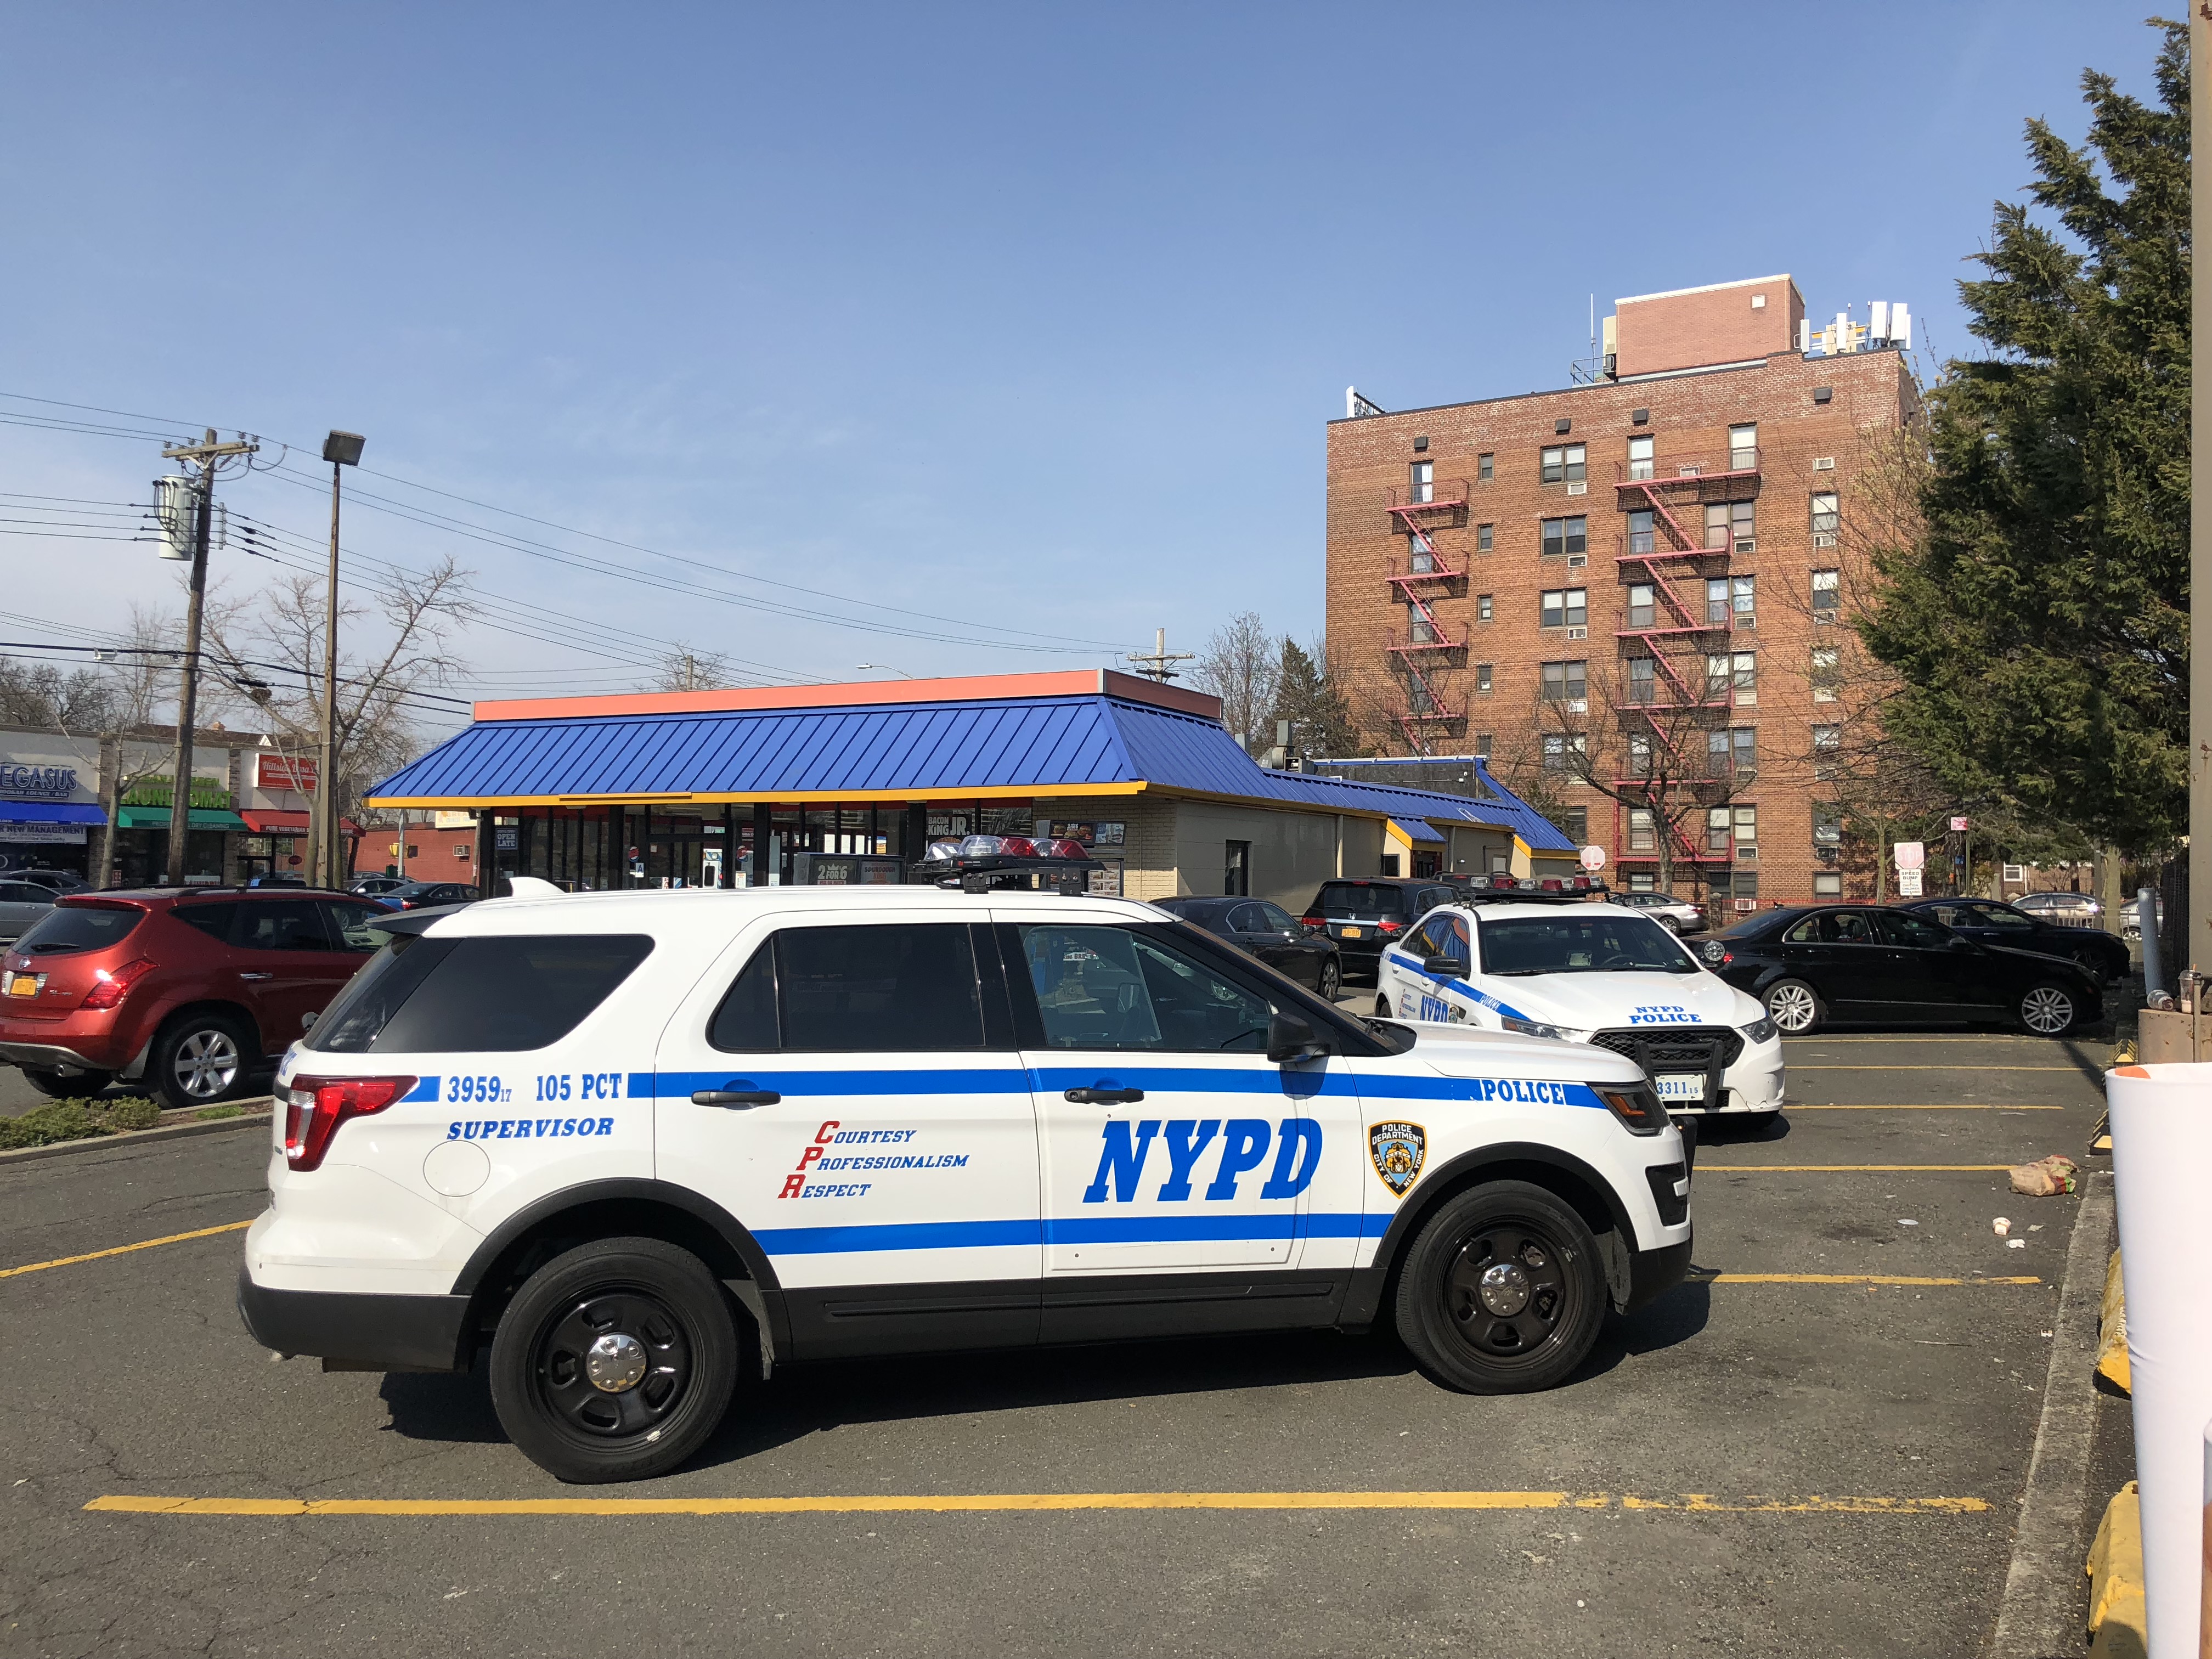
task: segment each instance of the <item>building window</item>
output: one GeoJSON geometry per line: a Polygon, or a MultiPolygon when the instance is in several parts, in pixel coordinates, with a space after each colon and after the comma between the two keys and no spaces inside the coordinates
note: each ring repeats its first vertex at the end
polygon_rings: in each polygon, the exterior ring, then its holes
{"type": "Polygon", "coordinates": [[[1493,751],[1495,740],[1493,733],[1480,732],[1475,735],[1474,750],[1477,754],[1486,758],[1493,751]]]}
{"type": "Polygon", "coordinates": [[[1758,841],[1757,821],[1757,809],[1755,805],[1740,804],[1733,807],[1735,846],[1738,858],[1755,857],[1758,841]]]}
{"type": "Polygon", "coordinates": [[[1493,596],[1488,592],[1477,595],[1477,620],[1486,624],[1493,620],[1493,596]]]}
{"type": "Polygon", "coordinates": [[[1433,462],[1423,460],[1411,463],[1408,500],[1415,503],[1423,503],[1433,501],[1433,462]]]}
{"type": "Polygon", "coordinates": [[[1627,593],[1627,621],[1630,627],[1649,627],[1656,625],[1656,586],[1651,584],[1637,584],[1630,586],[1627,593]]]}
{"type": "Polygon", "coordinates": [[[1409,534],[1409,570],[1417,574],[1431,572],[1437,568],[1433,544],[1421,532],[1416,532],[1409,534]]]}
{"type": "Polygon", "coordinates": [[[1639,892],[1656,891],[1656,876],[1648,872],[1633,872],[1628,878],[1630,890],[1639,892]]]}
{"type": "Polygon", "coordinates": [[[1653,809],[1647,807],[1631,807],[1628,816],[1628,845],[1631,851],[1656,851],[1656,836],[1653,809]]]}
{"type": "Polygon", "coordinates": [[[1728,806],[1709,808],[1707,817],[1707,852],[1727,855],[1730,850],[1729,839],[1731,816],[1728,806]]]}
{"type": "Polygon", "coordinates": [[[1815,778],[1834,777],[1841,748],[1842,728],[1839,724],[1814,725],[1811,730],[1815,778]]]}
{"type": "Polygon", "coordinates": [[[1814,493],[1810,497],[1810,527],[1814,548],[1835,547],[1839,525],[1838,497],[1834,492],[1814,493]]]}
{"type": "Polygon", "coordinates": [[[1656,515],[1651,510],[1639,510],[1628,514],[1627,551],[1632,555],[1648,554],[1655,550],[1654,526],[1656,515]]]}
{"type": "Polygon", "coordinates": [[[1838,847],[1841,844],[1843,827],[1841,809],[1834,805],[1816,805],[1814,809],[1814,841],[1816,847],[1838,847]]]}
{"type": "Polygon", "coordinates": [[[1627,455],[1629,480],[1651,479],[1654,475],[1654,439],[1650,436],[1636,436],[1629,439],[1627,455]]]}
{"type": "Polygon", "coordinates": [[[1707,672],[1707,702],[1731,701],[1737,707],[1753,707],[1757,703],[1755,653],[1749,652],[1709,654],[1707,672]]]}
{"type": "Polygon", "coordinates": [[[1650,733],[1631,732],[1627,740],[1630,775],[1636,777],[1650,777],[1652,769],[1653,742],[1650,733]]]}
{"type": "Polygon", "coordinates": [[[1755,629],[1755,578],[1748,574],[1739,574],[1729,578],[1732,626],[1741,630],[1755,629]]]}
{"type": "Polygon", "coordinates": [[[1577,444],[1546,447],[1541,450],[1540,481],[1544,483],[1579,483],[1586,480],[1586,446],[1577,444]]]}
{"type": "Polygon", "coordinates": [[[1813,879],[1813,893],[1815,897],[1842,897],[1842,875],[1836,872],[1820,872],[1814,874],[1813,879]]]}
{"type": "Polygon", "coordinates": [[[1759,882],[1757,872],[1738,871],[1733,876],[1733,896],[1747,909],[1757,900],[1759,882]]]}
{"type": "Polygon", "coordinates": [[[1541,693],[1544,702],[1565,702],[1571,712],[1583,712],[1586,708],[1586,660],[1547,662],[1542,665],[1541,693]]]}
{"type": "Polygon", "coordinates": [[[1817,702],[1833,702],[1838,700],[1840,678],[1839,648],[1831,646],[1812,647],[1809,675],[1813,700],[1817,702]]]}
{"type": "Polygon", "coordinates": [[[1708,732],[1709,775],[1717,778],[1750,778],[1757,773],[1756,727],[1708,732]]]}
{"type": "Polygon", "coordinates": [[[1243,841],[1229,841],[1224,843],[1224,895],[1229,896],[1248,896],[1249,892],[1250,861],[1250,842],[1243,841]]]}
{"type": "Polygon", "coordinates": [[[1709,504],[1705,510],[1705,546],[1707,550],[1747,552],[1756,551],[1755,525],[1755,503],[1749,501],[1709,504]]]}
{"type": "Polygon", "coordinates": [[[1560,590],[1545,590],[1541,595],[1540,625],[1545,628],[1587,626],[1587,588],[1577,587],[1560,590]]]}
{"type": "Polygon", "coordinates": [[[1494,456],[1492,453],[1481,453],[1477,459],[1479,481],[1488,482],[1492,480],[1494,474],[1494,456]]]}
{"type": "Polygon", "coordinates": [[[1576,516],[1543,520],[1541,529],[1541,551],[1544,556],[1584,554],[1587,549],[1586,517],[1576,516]]]}
{"type": "Polygon", "coordinates": [[[1417,605],[1409,602],[1407,608],[1407,636],[1409,643],[1417,644],[1434,643],[1435,629],[1429,616],[1417,605]]]}
{"type": "Polygon", "coordinates": [[[1579,846],[1587,844],[1589,837],[1588,821],[1588,810],[1586,806],[1573,806],[1565,809],[1564,815],[1565,821],[1564,828],[1567,836],[1579,846]]]}
{"type": "Polygon", "coordinates": [[[1811,597],[1814,618],[1816,623],[1833,623],[1838,615],[1840,605],[1840,571],[1837,569],[1815,569],[1811,574],[1811,597]]]}
{"type": "Polygon", "coordinates": [[[1587,751],[1587,737],[1582,733],[1565,734],[1545,734],[1542,740],[1543,769],[1549,771],[1576,770],[1587,751]]]}
{"type": "Polygon", "coordinates": [[[1656,659],[1649,657],[1632,657],[1627,659],[1627,702],[1633,707],[1650,706],[1656,702],[1656,659]]]}
{"type": "Polygon", "coordinates": [[[1476,526],[1476,548],[1478,551],[1486,553],[1492,550],[1494,526],[1486,523],[1476,526]]]}
{"type": "Polygon", "coordinates": [[[1725,626],[1729,620],[1729,586],[1728,578],[1709,578],[1705,583],[1706,597],[1706,622],[1711,625],[1725,626]]]}
{"type": "Polygon", "coordinates": [[[1476,665],[1476,688],[1478,694],[1486,696],[1492,694],[1493,688],[1493,665],[1487,663],[1482,663],[1476,665]]]}
{"type": "Polygon", "coordinates": [[[1731,425],[1729,428],[1729,470],[1735,471],[1755,471],[1759,465],[1756,422],[1731,425]]]}

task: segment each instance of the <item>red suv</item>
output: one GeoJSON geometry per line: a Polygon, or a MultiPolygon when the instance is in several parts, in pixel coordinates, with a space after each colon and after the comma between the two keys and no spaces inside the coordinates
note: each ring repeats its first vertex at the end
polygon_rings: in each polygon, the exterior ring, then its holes
{"type": "Polygon", "coordinates": [[[0,957],[0,1060],[17,1066],[33,1086],[52,1096],[95,1094],[116,1079],[142,1079],[171,1107],[208,1104],[244,1091],[251,1074],[295,1042],[379,944],[367,926],[388,912],[356,896],[290,889],[233,890],[194,888],[110,891],[64,896],[0,957]]]}

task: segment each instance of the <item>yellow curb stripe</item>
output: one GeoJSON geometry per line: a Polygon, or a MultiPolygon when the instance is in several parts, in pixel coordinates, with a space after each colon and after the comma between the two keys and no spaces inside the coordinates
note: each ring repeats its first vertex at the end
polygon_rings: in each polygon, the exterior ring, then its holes
{"type": "Polygon", "coordinates": [[[252,1224],[250,1219],[190,1231],[66,1257],[0,1269],[0,1279],[21,1275],[95,1261],[172,1244],[245,1230],[252,1224]]]}
{"type": "Polygon", "coordinates": [[[1531,1491],[1127,1492],[669,1498],[396,1499],[317,1499],[102,1496],[83,1505],[90,1512],[261,1517],[606,1516],[1197,1510],[1286,1510],[1623,1509],[1678,1512],[1807,1514],[1836,1513],[1959,1514],[1987,1512],[1987,1501],[1971,1498],[1814,1497],[1720,1498],[1696,1494],[1665,1498],[1531,1491]]]}
{"type": "Polygon", "coordinates": [[[1690,1282],[1728,1284],[1788,1284],[1911,1286],[2031,1285],[2044,1283],[2039,1278],[2030,1276],[1960,1278],[1804,1273],[1722,1273],[1703,1277],[1693,1277],[1690,1282]]]}
{"type": "Polygon", "coordinates": [[[1760,1172],[1978,1172],[2006,1170],[2014,1166],[2004,1164],[1875,1164],[1739,1165],[1700,1164],[1697,1167],[1697,1173],[1717,1172],[1754,1173],[1760,1172]]]}

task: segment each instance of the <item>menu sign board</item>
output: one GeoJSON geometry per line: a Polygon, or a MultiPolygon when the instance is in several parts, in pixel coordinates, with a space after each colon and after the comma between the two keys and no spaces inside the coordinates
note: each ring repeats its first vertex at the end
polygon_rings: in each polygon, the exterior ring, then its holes
{"type": "Polygon", "coordinates": [[[1087,848],[1122,847],[1126,842],[1126,824],[1122,822],[1083,821],[1070,822],[1039,820],[1034,825],[1033,833],[1036,837],[1073,840],[1087,848]]]}

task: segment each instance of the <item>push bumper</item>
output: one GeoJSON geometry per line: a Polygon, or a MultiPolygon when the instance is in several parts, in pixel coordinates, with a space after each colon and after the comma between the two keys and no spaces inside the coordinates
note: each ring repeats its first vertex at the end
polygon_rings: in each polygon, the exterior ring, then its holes
{"type": "Polygon", "coordinates": [[[401,1371],[453,1371],[466,1369],[472,1356],[463,1349],[471,1298],[465,1296],[408,1296],[275,1290],[255,1284],[248,1269],[240,1268],[237,1304],[246,1328],[258,1343],[277,1352],[320,1357],[332,1368],[401,1371]]]}

